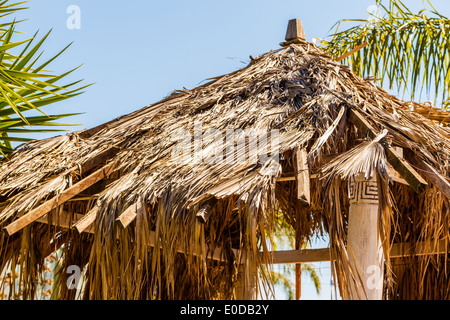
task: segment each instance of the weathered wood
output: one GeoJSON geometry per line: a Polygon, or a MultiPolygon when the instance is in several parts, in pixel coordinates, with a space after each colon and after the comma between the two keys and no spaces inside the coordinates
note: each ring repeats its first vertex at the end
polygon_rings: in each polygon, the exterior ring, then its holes
{"type": "Polygon", "coordinates": [[[121,144],[109,147],[84,163],[81,167],[81,174],[86,173],[105,162],[114,157],[121,149],[121,147],[124,143],[123,141],[121,144]]]}
{"type": "Polygon", "coordinates": [[[323,262],[330,261],[335,259],[331,256],[331,252],[329,248],[325,248],[323,249],[313,249],[291,250],[286,250],[270,252],[270,256],[271,258],[269,262],[272,264],[285,264],[300,263],[323,262]]]}
{"type": "MultiPolygon", "coordinates": [[[[400,175],[391,165],[389,165],[390,173],[391,176],[393,181],[406,185],[409,185],[400,175]]],[[[296,181],[296,176],[294,175],[291,176],[287,175],[285,176],[283,176],[278,179],[277,182],[283,182],[296,181]]],[[[310,176],[310,180],[316,179],[319,176],[316,174],[311,174],[310,176]]]]}
{"type": "MultiPolygon", "coordinates": [[[[403,159],[393,147],[385,147],[386,156],[387,160],[392,166],[400,175],[417,193],[421,193],[425,188],[427,186],[427,182],[423,179],[417,171],[412,168],[410,164],[403,159]]],[[[349,120],[360,130],[363,135],[367,135],[373,140],[377,135],[376,131],[359,112],[353,109],[349,109],[349,120]]]]}
{"type": "MultiPolygon", "coordinates": [[[[95,220],[98,213],[98,207],[95,207],[84,216],[77,214],[77,217],[81,219],[73,225],[73,226],[67,223],[62,223],[58,226],[68,229],[75,228],[80,233],[86,233],[95,234],[95,229],[93,223],[95,220]]],[[[210,252],[207,258],[212,260],[219,261],[226,261],[222,248],[219,247],[214,249],[214,251],[210,252]]],[[[150,231],[149,239],[146,245],[154,247],[157,242],[156,239],[156,232],[150,231]]],[[[231,249],[232,253],[237,258],[240,254],[239,250],[235,249],[231,249]]],[[[48,224],[48,219],[40,218],[35,222],[39,221],[41,223],[48,224]]],[[[186,253],[184,247],[180,246],[177,250],[177,252],[182,253],[186,253]]],[[[195,256],[198,255],[194,252],[191,253],[195,256]]]]}
{"type": "Polygon", "coordinates": [[[99,207],[95,206],[94,208],[89,211],[89,212],[76,222],[73,226],[80,234],[84,232],[91,232],[91,230],[93,234],[94,227],[93,229],[93,224],[97,216],[99,209],[99,207]]]}
{"type": "Polygon", "coordinates": [[[286,36],[284,40],[289,41],[297,39],[306,39],[306,38],[303,26],[301,20],[297,19],[293,19],[288,22],[288,26],[286,36]]]}
{"type": "Polygon", "coordinates": [[[301,296],[301,276],[302,264],[298,263],[295,266],[295,298],[296,300],[300,300],[301,296]]]}
{"type": "Polygon", "coordinates": [[[85,217],[81,214],[77,213],[71,213],[64,210],[60,210],[62,211],[57,214],[53,214],[53,215],[49,217],[50,214],[42,217],[35,221],[44,224],[48,224],[54,226],[60,227],[66,229],[71,228],[71,224],[73,221],[77,221],[82,218],[85,217]]]}
{"type": "Polygon", "coordinates": [[[32,210],[7,226],[5,230],[8,234],[10,236],[42,217],[54,209],[63,204],[80,193],[81,192],[111,174],[114,170],[116,166],[116,163],[112,163],[98,170],[69,188],[65,190],[60,194],[47,201],[38,207],[32,210]]]}
{"type": "MultiPolygon", "coordinates": [[[[271,264],[289,264],[304,263],[325,262],[334,261],[335,257],[331,252],[329,248],[323,248],[321,249],[313,249],[291,250],[274,251],[269,253],[271,258],[269,262],[271,264]]],[[[434,254],[444,254],[450,252],[450,247],[446,244],[445,240],[440,240],[437,245],[437,249],[429,250],[429,247],[423,243],[419,243],[415,246],[409,243],[397,243],[392,246],[389,256],[391,259],[396,258],[427,255],[434,254]]]]}
{"type": "Polygon", "coordinates": [[[394,148],[390,147],[385,148],[386,152],[387,160],[395,169],[407,182],[417,193],[421,193],[425,188],[428,184],[412,166],[400,156],[394,148]]]}
{"type": "Polygon", "coordinates": [[[341,56],[334,60],[337,62],[338,62],[350,56],[359,51],[368,45],[370,44],[367,42],[365,42],[360,45],[359,45],[350,51],[341,56]]]}
{"type": "MultiPolygon", "coordinates": [[[[331,253],[330,248],[322,248],[320,249],[283,250],[269,252],[269,264],[291,264],[304,263],[325,262],[334,261],[335,257],[331,253]]],[[[450,247],[446,245],[445,240],[440,240],[437,245],[438,249],[430,251],[426,245],[420,242],[417,246],[415,246],[409,243],[401,243],[393,245],[389,255],[391,259],[396,258],[414,256],[414,255],[418,256],[430,254],[444,254],[450,251],[450,247]]],[[[73,225],[80,233],[83,232],[94,234],[94,229],[92,225],[97,213],[93,214],[95,208],[73,225]],[[86,227],[77,228],[78,224],[80,227],[84,218],[86,227]]],[[[225,261],[222,255],[223,250],[220,248],[216,248],[212,254],[208,258],[218,261],[225,261]]],[[[149,246],[155,246],[156,233],[151,230],[150,235],[149,246]]],[[[236,249],[231,249],[235,257],[240,256],[240,250],[236,249]]],[[[48,220],[44,218],[40,218],[37,222],[48,224],[48,220]]],[[[61,222],[61,228],[70,228],[71,226],[61,222]]],[[[184,249],[180,248],[177,252],[184,253],[184,249]]]]}
{"type": "Polygon", "coordinates": [[[296,171],[297,189],[297,198],[309,204],[311,203],[310,182],[310,172],[307,158],[308,152],[304,149],[296,149],[296,164],[294,167],[296,171]]]}
{"type": "Polygon", "coordinates": [[[137,213],[142,205],[139,201],[127,208],[116,220],[116,221],[120,222],[120,223],[124,229],[128,227],[129,224],[133,221],[134,221],[137,216],[137,213]]]}
{"type": "Polygon", "coordinates": [[[211,214],[212,210],[216,204],[218,200],[214,197],[213,197],[203,204],[199,210],[196,216],[200,222],[206,224],[211,214]]]}
{"type": "Polygon", "coordinates": [[[447,178],[446,178],[430,165],[416,156],[411,150],[406,150],[405,155],[407,158],[428,180],[450,200],[450,184],[447,178]]]}
{"type": "Polygon", "coordinates": [[[423,242],[420,242],[415,246],[410,243],[404,243],[394,244],[390,252],[390,258],[398,258],[416,256],[421,256],[433,254],[436,255],[450,253],[450,246],[449,248],[450,243],[445,240],[440,240],[436,243],[436,247],[432,249],[429,246],[432,244],[427,244],[423,242]]]}
{"type": "Polygon", "coordinates": [[[371,179],[365,179],[364,173],[361,173],[350,180],[349,190],[349,203],[348,232],[347,245],[350,253],[349,265],[358,277],[357,281],[349,283],[349,292],[343,292],[343,298],[355,300],[381,300],[384,268],[384,257],[382,243],[378,233],[379,219],[379,204],[377,182],[376,176],[371,179]]]}
{"type": "Polygon", "coordinates": [[[239,267],[237,281],[238,283],[236,287],[236,300],[257,300],[257,274],[251,271],[251,266],[246,265],[242,264],[239,267]]]}

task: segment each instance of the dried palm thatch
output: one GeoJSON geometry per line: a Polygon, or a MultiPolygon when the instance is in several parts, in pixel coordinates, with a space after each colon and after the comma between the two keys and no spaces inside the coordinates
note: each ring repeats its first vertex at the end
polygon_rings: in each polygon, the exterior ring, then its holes
{"type": "MultiPolygon", "coordinates": [[[[19,148],[2,165],[0,176],[1,209],[0,226],[10,231],[0,236],[0,272],[15,270],[23,298],[34,299],[44,259],[59,248],[63,252],[53,292],[54,299],[227,299],[235,297],[239,269],[247,284],[259,265],[270,262],[270,243],[275,219],[281,214],[293,225],[299,244],[309,242],[315,235],[326,233],[330,235],[330,247],[336,258],[333,266],[342,294],[348,297],[348,286],[355,278],[349,265],[346,241],[348,207],[347,180],[360,172],[379,178],[381,230],[387,258],[391,243],[408,241],[412,243],[422,242],[433,248],[441,240],[449,241],[449,200],[443,191],[431,180],[418,197],[413,188],[392,181],[385,150],[391,146],[403,148],[448,179],[450,146],[449,118],[439,113],[440,123],[428,115],[416,111],[427,107],[411,102],[401,101],[370,82],[357,77],[348,68],[334,61],[311,43],[299,42],[257,57],[245,68],[216,78],[197,88],[175,92],[162,101],[93,129],[29,143],[19,148]],[[307,149],[309,169],[319,177],[312,180],[310,205],[297,198],[297,183],[279,180],[295,171],[295,154],[298,149],[307,149]],[[235,130],[229,141],[233,144],[253,132],[278,133],[277,143],[266,144],[265,151],[251,143],[231,151],[234,157],[230,162],[220,158],[229,151],[230,144],[224,143],[228,130],[235,130]],[[81,293],[67,288],[67,268],[73,264],[85,270],[81,293]],[[191,145],[191,136],[181,135],[187,132],[196,137],[200,123],[204,132],[215,129],[204,135],[193,158],[180,150],[180,139],[191,145]],[[377,137],[372,137],[352,123],[348,114],[356,110],[376,132],[377,137]],[[16,229],[8,227],[26,219],[47,204],[49,199],[55,199],[43,217],[38,216],[16,229]],[[95,222],[81,233],[73,226],[82,216],[95,222]],[[91,178],[89,188],[77,189],[77,183],[91,178]],[[279,152],[280,162],[275,156],[279,152]]],[[[448,256],[427,255],[410,259],[387,261],[385,292],[387,298],[449,298],[450,279],[447,268],[448,256]]],[[[261,272],[263,288],[270,294],[270,273],[261,272]]],[[[15,299],[17,290],[8,292],[15,299]]]]}

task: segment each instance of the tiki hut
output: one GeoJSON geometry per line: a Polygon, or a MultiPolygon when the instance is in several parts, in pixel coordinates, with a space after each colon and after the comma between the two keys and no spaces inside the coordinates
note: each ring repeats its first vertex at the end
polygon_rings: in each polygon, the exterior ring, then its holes
{"type": "Polygon", "coordinates": [[[47,257],[58,251],[58,262],[53,274],[53,298],[61,299],[255,299],[258,291],[263,297],[272,293],[272,264],[329,261],[342,299],[450,299],[450,281],[448,249],[450,237],[449,186],[450,114],[431,106],[399,100],[369,80],[355,76],[350,68],[333,59],[313,44],[305,41],[300,21],[292,20],[282,47],[252,59],[248,66],[190,90],[176,91],[162,101],[94,128],[21,145],[0,165],[0,226],[4,231],[0,236],[0,285],[7,298],[36,299],[47,257]],[[284,219],[295,231],[297,250],[274,251],[273,236],[278,219],[284,219]],[[301,249],[318,235],[329,237],[329,249],[301,249]],[[81,270],[80,283],[76,289],[69,285],[75,265],[81,270]]]}

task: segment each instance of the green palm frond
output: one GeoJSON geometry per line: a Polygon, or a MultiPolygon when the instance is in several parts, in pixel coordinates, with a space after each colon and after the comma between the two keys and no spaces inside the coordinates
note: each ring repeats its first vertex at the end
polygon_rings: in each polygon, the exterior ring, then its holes
{"type": "Polygon", "coordinates": [[[20,21],[2,21],[15,12],[26,8],[20,6],[26,2],[10,3],[6,0],[0,2],[0,153],[4,156],[13,150],[11,142],[25,142],[33,139],[30,138],[10,137],[11,133],[26,134],[40,132],[57,132],[62,130],[42,129],[38,127],[57,126],[67,125],[53,121],[76,114],[47,115],[42,111],[41,107],[74,97],[82,93],[87,86],[78,86],[82,80],[63,85],[58,83],[78,68],[75,68],[59,75],[43,70],[71,46],[70,44],[48,60],[39,62],[42,55],[41,48],[52,31],[50,31],[38,40],[37,33],[28,40],[13,42],[14,35],[18,32],[14,29],[20,21]],[[26,117],[24,113],[33,110],[40,112],[43,116],[26,117]],[[18,55],[13,54],[13,50],[20,50],[18,55]]]}
{"type": "Polygon", "coordinates": [[[335,26],[335,32],[331,40],[321,40],[324,49],[334,58],[339,57],[365,42],[370,43],[365,48],[342,60],[345,64],[350,65],[355,73],[362,77],[374,76],[379,79],[381,85],[398,90],[404,94],[408,91],[411,99],[420,98],[425,88],[427,95],[435,95],[434,103],[444,105],[449,98],[450,80],[449,68],[450,60],[450,20],[436,11],[429,1],[430,8],[414,13],[399,0],[390,0],[388,5],[383,5],[382,1],[376,0],[379,10],[383,15],[372,15],[367,19],[342,19],[335,26]],[[340,31],[342,22],[358,23],[356,26],[340,31]]]}

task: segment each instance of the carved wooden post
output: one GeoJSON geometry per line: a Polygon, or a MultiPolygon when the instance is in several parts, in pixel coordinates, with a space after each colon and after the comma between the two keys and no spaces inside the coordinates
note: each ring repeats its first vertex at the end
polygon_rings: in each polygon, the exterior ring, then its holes
{"type": "Polygon", "coordinates": [[[349,191],[350,203],[348,229],[348,244],[350,251],[350,258],[353,267],[358,271],[362,281],[357,278],[355,284],[351,286],[352,299],[382,300],[382,296],[384,265],[384,259],[381,242],[378,234],[379,222],[379,215],[378,208],[379,204],[376,178],[367,181],[362,173],[350,181],[350,189],[349,191]],[[353,254],[354,260],[351,257],[353,254]]]}

